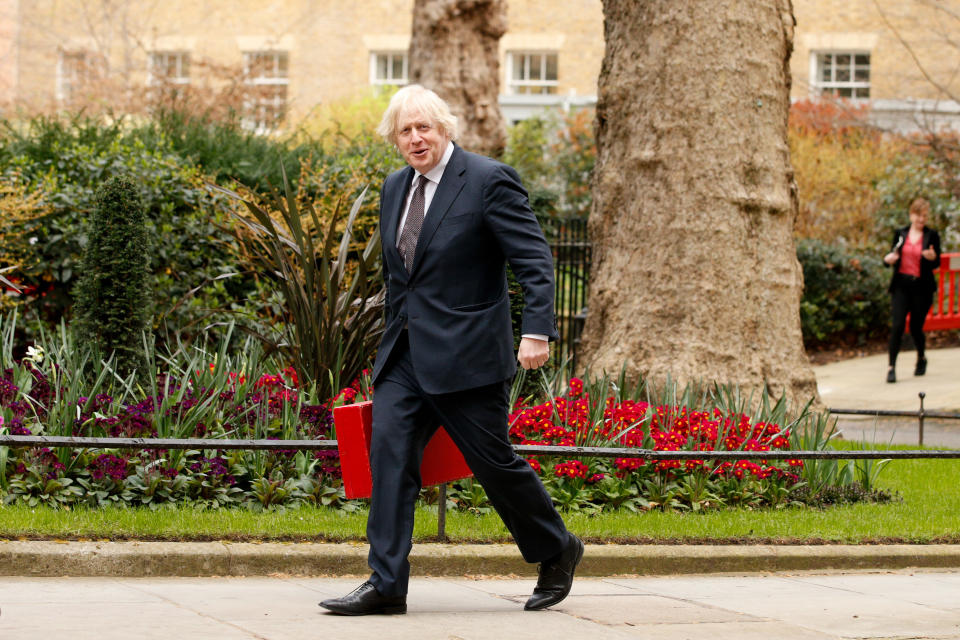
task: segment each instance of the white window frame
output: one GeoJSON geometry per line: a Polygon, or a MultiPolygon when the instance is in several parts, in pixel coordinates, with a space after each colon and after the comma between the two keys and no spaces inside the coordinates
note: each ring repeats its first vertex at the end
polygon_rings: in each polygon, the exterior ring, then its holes
{"type": "Polygon", "coordinates": [[[506,72],[507,76],[505,84],[508,88],[508,93],[512,95],[523,94],[556,94],[559,86],[559,53],[554,50],[511,50],[506,53],[506,72]],[[540,79],[530,79],[531,71],[535,56],[539,56],[540,79]],[[552,79],[547,79],[548,61],[549,56],[553,58],[557,77],[552,79]],[[521,76],[519,80],[514,78],[518,63],[522,65],[521,76]]]}
{"type": "Polygon", "coordinates": [[[265,99],[254,94],[245,96],[243,104],[244,114],[242,121],[244,126],[258,133],[265,133],[275,129],[282,119],[287,106],[287,100],[289,85],[289,52],[285,50],[257,50],[243,52],[244,83],[255,90],[264,87],[277,87],[274,95],[265,99]],[[271,64],[261,66],[256,64],[256,58],[269,59],[271,64]],[[267,117],[266,113],[272,113],[272,117],[267,117]]]}
{"type": "Polygon", "coordinates": [[[389,50],[370,51],[369,66],[369,80],[371,85],[378,86],[403,86],[409,83],[409,56],[407,51],[389,50]],[[379,77],[379,62],[382,57],[387,57],[387,77],[379,77]],[[402,68],[401,77],[394,77],[393,74],[394,65],[397,58],[401,58],[402,68]]]}
{"type": "Polygon", "coordinates": [[[866,50],[815,50],[810,53],[810,84],[813,91],[816,95],[834,95],[851,99],[860,100],[870,99],[872,86],[870,78],[872,63],[871,52],[866,50]],[[830,59],[830,80],[822,80],[823,61],[828,55],[830,59]],[[837,80],[838,73],[841,69],[849,72],[849,80],[837,80]],[[849,60],[847,68],[838,65],[838,58],[849,55],[849,60]],[[856,80],[857,72],[866,69],[867,80],[856,80]],[[856,59],[863,56],[867,58],[865,65],[856,59]],[[850,96],[840,96],[841,92],[850,91],[850,96]]]}
{"type": "Polygon", "coordinates": [[[149,85],[164,84],[190,85],[190,73],[191,57],[189,51],[181,50],[155,50],[150,53],[150,66],[148,80],[149,85]],[[171,75],[166,74],[170,59],[175,59],[175,73],[171,75]],[[164,69],[163,73],[158,73],[157,69],[164,69]]]}
{"type": "Polygon", "coordinates": [[[60,49],[57,61],[57,69],[56,96],[59,103],[68,105],[76,96],[77,90],[87,84],[95,76],[94,69],[99,63],[96,55],[92,51],[84,49],[60,49]],[[68,59],[79,62],[67,63],[68,59]]]}

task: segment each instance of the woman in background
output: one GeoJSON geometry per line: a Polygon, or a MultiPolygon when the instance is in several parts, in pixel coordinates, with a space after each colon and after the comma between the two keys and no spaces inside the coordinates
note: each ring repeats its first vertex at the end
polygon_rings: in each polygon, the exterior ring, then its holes
{"type": "Polygon", "coordinates": [[[888,383],[896,382],[895,367],[908,312],[910,316],[909,330],[917,351],[917,360],[914,374],[919,377],[926,373],[925,342],[923,327],[928,312],[931,306],[936,285],[933,270],[939,266],[941,250],[939,233],[925,225],[930,211],[929,202],[920,196],[911,201],[909,212],[910,224],[896,231],[893,237],[892,250],[883,258],[886,265],[894,267],[889,290],[892,297],[892,327],[889,343],[889,366],[886,379],[888,383]]]}

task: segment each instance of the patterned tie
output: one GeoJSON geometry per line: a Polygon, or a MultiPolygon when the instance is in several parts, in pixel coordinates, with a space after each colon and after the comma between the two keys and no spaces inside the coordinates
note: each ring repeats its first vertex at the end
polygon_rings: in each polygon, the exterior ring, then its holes
{"type": "Polygon", "coordinates": [[[412,271],[412,267],[417,243],[420,233],[425,213],[424,209],[425,199],[425,187],[427,179],[421,174],[415,187],[404,226],[401,232],[398,248],[408,272],[412,271]]]}

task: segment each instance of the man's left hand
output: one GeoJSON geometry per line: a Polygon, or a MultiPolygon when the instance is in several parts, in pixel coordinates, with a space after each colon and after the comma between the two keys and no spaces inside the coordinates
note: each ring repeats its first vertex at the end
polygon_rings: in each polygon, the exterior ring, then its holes
{"type": "Polygon", "coordinates": [[[549,358],[549,341],[526,337],[522,337],[518,351],[518,360],[521,366],[527,370],[536,369],[545,364],[549,358]]]}

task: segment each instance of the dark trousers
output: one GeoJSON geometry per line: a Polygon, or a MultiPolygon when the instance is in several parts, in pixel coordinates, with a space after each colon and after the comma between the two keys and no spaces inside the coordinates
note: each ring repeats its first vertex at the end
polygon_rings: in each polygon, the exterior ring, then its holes
{"type": "Polygon", "coordinates": [[[515,540],[524,559],[529,562],[542,562],[560,553],[567,540],[566,528],[538,476],[525,460],[516,455],[508,440],[509,381],[450,394],[430,395],[421,389],[412,366],[407,341],[402,338],[376,387],[373,406],[373,421],[370,457],[373,483],[367,535],[370,546],[368,562],[373,572],[370,581],[383,596],[406,595],[410,568],[407,558],[412,546],[415,504],[421,484],[419,470],[424,447],[438,427],[442,424],[457,446],[515,540]]]}
{"type": "Polygon", "coordinates": [[[910,322],[909,331],[917,351],[918,359],[924,358],[925,349],[925,337],[923,331],[923,326],[928,312],[932,304],[933,294],[920,284],[919,280],[910,280],[898,274],[892,288],[892,329],[889,341],[889,366],[895,366],[906,324],[906,315],[910,314],[910,322]]]}

